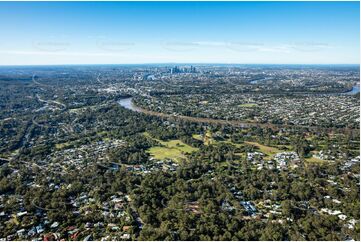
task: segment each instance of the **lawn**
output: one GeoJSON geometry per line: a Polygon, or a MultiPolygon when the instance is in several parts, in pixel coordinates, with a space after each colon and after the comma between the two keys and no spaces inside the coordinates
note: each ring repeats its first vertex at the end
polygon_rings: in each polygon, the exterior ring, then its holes
{"type": "Polygon", "coordinates": [[[285,149],[288,149],[286,150],[290,151],[294,148],[293,147],[292,145],[276,145],[278,149],[284,150],[285,149]],[[283,149],[281,148],[285,148],[283,149]]]}
{"type": "Polygon", "coordinates": [[[180,140],[172,140],[168,141],[162,141],[161,143],[164,145],[169,148],[173,148],[177,149],[186,153],[192,153],[193,151],[197,151],[198,149],[186,144],[180,140]]]}
{"type": "Polygon", "coordinates": [[[309,157],[311,158],[306,158],[305,161],[312,163],[322,163],[327,162],[327,160],[323,160],[315,157],[309,157]]]}
{"type": "Polygon", "coordinates": [[[186,159],[186,157],[182,152],[181,150],[173,148],[169,148],[165,147],[155,146],[156,147],[152,147],[146,151],[150,154],[150,155],[156,159],[161,160],[165,159],[169,159],[179,162],[183,159],[186,159]]]}
{"type": "Polygon", "coordinates": [[[157,139],[153,138],[149,133],[145,132],[144,135],[149,138],[150,138],[159,142],[162,146],[154,146],[147,150],[155,159],[159,159],[160,160],[168,158],[179,162],[182,159],[186,159],[185,153],[186,154],[188,154],[198,150],[198,149],[186,144],[180,140],[174,140],[164,141],[157,139]]]}
{"type": "Polygon", "coordinates": [[[277,148],[263,145],[256,142],[249,142],[247,141],[244,143],[248,144],[258,147],[259,150],[263,153],[269,156],[276,155],[274,154],[282,152],[284,151],[280,150],[277,148]]]}
{"type": "Polygon", "coordinates": [[[193,138],[198,140],[203,141],[203,139],[202,135],[198,134],[193,134],[192,136],[193,138]]]}
{"type": "Polygon", "coordinates": [[[239,107],[251,108],[254,107],[259,106],[255,103],[246,103],[244,104],[240,104],[239,107]]]}
{"type": "Polygon", "coordinates": [[[69,146],[71,144],[68,142],[63,143],[55,144],[55,148],[59,150],[65,148],[69,146]]]}
{"type": "Polygon", "coordinates": [[[221,141],[218,143],[224,143],[233,145],[239,148],[243,147],[245,145],[241,144],[232,142],[231,139],[227,139],[226,141],[221,141]]]}
{"type": "Polygon", "coordinates": [[[192,137],[195,139],[202,141],[204,145],[216,144],[214,143],[216,143],[214,139],[212,137],[211,133],[207,131],[207,132],[204,137],[201,135],[197,134],[193,134],[192,137]]]}

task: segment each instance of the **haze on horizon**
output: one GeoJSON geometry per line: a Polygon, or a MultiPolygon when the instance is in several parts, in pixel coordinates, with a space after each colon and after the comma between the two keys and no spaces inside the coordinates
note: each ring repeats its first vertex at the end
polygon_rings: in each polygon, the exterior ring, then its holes
{"type": "Polygon", "coordinates": [[[154,63],[228,63],[251,64],[359,64],[360,25],[359,2],[11,2],[0,2],[0,26],[2,34],[0,41],[0,65],[46,65],[69,64],[121,64],[154,63]]]}

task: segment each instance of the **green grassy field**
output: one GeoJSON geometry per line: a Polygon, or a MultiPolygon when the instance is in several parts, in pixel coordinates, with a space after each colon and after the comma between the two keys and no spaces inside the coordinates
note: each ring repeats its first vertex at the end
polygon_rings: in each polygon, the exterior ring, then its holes
{"type": "Polygon", "coordinates": [[[153,147],[152,147],[146,151],[150,154],[150,155],[156,159],[161,160],[166,159],[170,159],[174,161],[179,162],[184,159],[186,160],[186,157],[183,152],[179,150],[174,148],[169,148],[157,146],[153,147]]]}
{"type": "Polygon", "coordinates": [[[155,140],[161,144],[163,146],[154,146],[147,150],[151,156],[155,158],[160,160],[165,159],[171,159],[178,162],[183,159],[186,159],[186,155],[198,150],[198,149],[186,144],[180,140],[174,140],[164,141],[157,139],[153,138],[149,133],[145,132],[144,135],[149,138],[155,140]]]}
{"type": "Polygon", "coordinates": [[[277,153],[283,152],[283,150],[280,150],[274,147],[267,146],[260,144],[256,142],[249,142],[247,141],[244,143],[256,146],[260,151],[261,152],[267,155],[268,156],[272,156],[276,154],[277,153]]]}
{"type": "Polygon", "coordinates": [[[292,145],[274,145],[277,146],[278,149],[285,151],[292,151],[293,147],[292,145]]]}
{"type": "Polygon", "coordinates": [[[186,144],[180,140],[171,140],[166,142],[164,141],[161,142],[162,144],[169,148],[174,148],[179,150],[185,153],[192,153],[193,151],[197,151],[198,149],[186,144]]]}
{"type": "Polygon", "coordinates": [[[243,107],[248,108],[256,107],[259,106],[255,103],[247,103],[243,104],[240,104],[239,107],[243,107]]]}
{"type": "Polygon", "coordinates": [[[55,144],[55,148],[59,150],[65,148],[69,146],[71,144],[68,142],[64,143],[55,144]]]}
{"type": "Polygon", "coordinates": [[[223,141],[219,141],[219,143],[224,143],[233,145],[239,148],[243,147],[245,145],[241,144],[235,143],[230,140],[232,139],[230,139],[223,141]]]}
{"type": "Polygon", "coordinates": [[[203,139],[202,135],[197,134],[193,134],[192,136],[193,138],[198,140],[203,141],[203,139]]]}
{"type": "Polygon", "coordinates": [[[224,141],[217,141],[212,138],[212,135],[210,131],[207,131],[207,132],[204,139],[203,136],[198,134],[193,134],[192,136],[193,138],[198,140],[203,141],[204,145],[216,144],[220,143],[224,143],[231,144],[237,147],[241,147],[244,145],[242,144],[233,143],[230,138],[224,141]]]}
{"type": "Polygon", "coordinates": [[[309,157],[311,158],[306,158],[305,161],[312,163],[323,163],[328,161],[324,160],[314,157],[309,157]]]}

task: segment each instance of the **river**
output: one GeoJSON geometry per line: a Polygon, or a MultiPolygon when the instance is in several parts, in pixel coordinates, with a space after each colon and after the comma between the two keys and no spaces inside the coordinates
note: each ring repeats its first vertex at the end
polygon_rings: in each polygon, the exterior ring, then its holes
{"type": "MultiPolygon", "coordinates": [[[[147,111],[143,109],[135,106],[132,102],[132,97],[127,97],[129,98],[123,98],[118,101],[119,104],[123,107],[130,110],[138,112],[143,112],[147,111]]],[[[344,94],[351,95],[356,94],[360,92],[360,85],[358,84],[356,85],[354,85],[351,90],[340,94],[344,94]]],[[[155,111],[154,113],[156,113],[155,111]]]]}
{"type": "Polygon", "coordinates": [[[359,84],[354,86],[353,86],[351,90],[347,92],[343,93],[349,95],[353,95],[359,93],[360,91],[360,85],[359,84]]]}
{"type": "MultiPolygon", "coordinates": [[[[152,111],[135,106],[132,102],[132,97],[128,97],[130,98],[123,98],[118,101],[118,104],[123,107],[130,110],[150,115],[166,118],[176,119],[180,119],[189,121],[194,122],[212,123],[219,124],[228,124],[235,125],[243,127],[246,127],[250,125],[256,125],[256,123],[250,123],[239,121],[234,121],[222,120],[207,118],[196,117],[177,115],[177,116],[170,114],[163,113],[152,111]]],[[[262,125],[266,125],[268,124],[264,124],[262,125]]]]}
{"type": "MultiPolygon", "coordinates": [[[[218,119],[206,118],[187,116],[177,115],[177,116],[170,114],[162,113],[148,110],[135,106],[132,102],[132,96],[127,98],[123,98],[118,101],[119,105],[129,110],[150,115],[166,118],[189,121],[191,122],[206,123],[215,124],[228,125],[240,127],[249,127],[254,126],[272,128],[291,127],[295,127],[294,125],[282,124],[261,123],[251,122],[244,122],[237,120],[224,120],[218,119]]],[[[301,125],[297,127],[313,129],[313,128],[320,129],[328,129],[330,128],[325,128],[313,126],[305,126],[301,125]]],[[[359,86],[354,86],[352,90],[346,93],[347,94],[351,92],[355,93],[359,92],[359,86]]],[[[344,129],[342,128],[335,128],[338,129],[344,129]]]]}

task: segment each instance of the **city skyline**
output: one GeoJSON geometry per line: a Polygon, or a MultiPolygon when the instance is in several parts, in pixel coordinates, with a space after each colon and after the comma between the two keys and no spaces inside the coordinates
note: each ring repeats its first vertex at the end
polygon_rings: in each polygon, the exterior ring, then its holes
{"type": "Polygon", "coordinates": [[[75,64],[146,64],[169,63],[211,63],[248,64],[359,64],[359,2],[131,2],[60,2],[16,2],[12,3],[0,2],[0,17],[3,36],[0,42],[0,65],[52,65],[75,64]]]}

